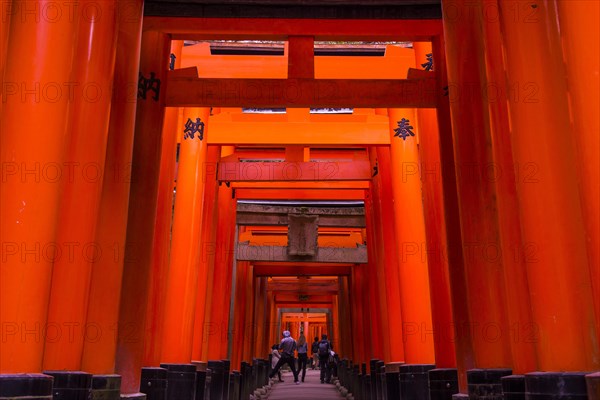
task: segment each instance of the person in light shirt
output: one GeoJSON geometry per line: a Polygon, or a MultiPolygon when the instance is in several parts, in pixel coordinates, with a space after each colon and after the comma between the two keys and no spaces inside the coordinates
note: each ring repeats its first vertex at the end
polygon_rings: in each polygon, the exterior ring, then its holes
{"type": "MultiPolygon", "coordinates": [[[[272,351],[271,352],[272,356],[271,361],[271,366],[273,370],[274,370],[281,357],[281,356],[278,350],[279,345],[275,343],[272,347],[272,351]]],[[[279,382],[284,382],[281,375],[280,369],[277,373],[279,382]]]]}
{"type": "Polygon", "coordinates": [[[281,356],[275,367],[271,373],[269,374],[269,378],[273,378],[279,371],[281,367],[285,364],[289,366],[293,374],[295,383],[300,384],[298,377],[298,372],[296,371],[294,353],[296,349],[296,342],[291,336],[289,331],[285,330],[283,333],[283,338],[280,343],[278,349],[281,356]]]}

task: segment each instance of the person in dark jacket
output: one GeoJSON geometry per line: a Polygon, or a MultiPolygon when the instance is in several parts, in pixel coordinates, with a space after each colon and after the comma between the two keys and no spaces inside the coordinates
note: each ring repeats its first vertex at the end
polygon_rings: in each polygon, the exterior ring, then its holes
{"type": "Polygon", "coordinates": [[[283,338],[279,346],[279,350],[281,357],[274,368],[269,375],[269,378],[273,378],[279,371],[281,367],[285,364],[289,366],[293,374],[295,383],[300,384],[298,377],[298,372],[296,371],[294,353],[296,349],[296,342],[291,336],[290,332],[286,330],[283,333],[283,338]]]}
{"type": "Polygon", "coordinates": [[[327,335],[323,334],[321,340],[318,345],[318,353],[320,368],[320,377],[321,383],[330,383],[331,379],[331,368],[329,368],[329,363],[330,351],[333,349],[331,343],[327,339],[327,335]]]}
{"type": "Polygon", "coordinates": [[[312,359],[312,364],[311,366],[313,370],[317,368],[318,362],[318,349],[319,341],[318,337],[315,337],[311,347],[312,359]]]}

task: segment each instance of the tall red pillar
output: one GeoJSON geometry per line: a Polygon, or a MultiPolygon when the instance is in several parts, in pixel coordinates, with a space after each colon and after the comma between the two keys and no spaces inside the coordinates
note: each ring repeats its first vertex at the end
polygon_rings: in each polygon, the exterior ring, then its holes
{"type": "Polygon", "coordinates": [[[161,361],[171,363],[186,363],[191,361],[193,344],[193,325],[198,285],[198,243],[202,241],[201,233],[202,214],[204,198],[203,168],[207,158],[207,142],[205,138],[210,110],[206,108],[184,108],[183,121],[187,121],[183,140],[181,141],[172,234],[172,239],[163,325],[168,328],[163,333],[161,361]]]}
{"type": "MultiPolygon", "coordinates": [[[[456,169],[458,200],[469,316],[469,324],[461,329],[469,329],[474,352],[474,359],[465,361],[465,366],[472,362],[471,366],[481,368],[512,367],[510,340],[506,333],[509,327],[507,311],[504,305],[506,292],[503,267],[503,255],[500,239],[500,230],[497,211],[497,190],[487,175],[488,167],[494,163],[492,149],[488,108],[481,89],[486,87],[485,63],[483,38],[479,31],[480,21],[468,1],[455,2],[443,2],[444,10],[448,13],[450,5],[464,14],[465,18],[444,18],[444,29],[449,87],[449,98],[452,117],[452,132],[456,169]]],[[[458,355],[467,358],[465,354],[458,355]]]]}
{"type": "Polygon", "coordinates": [[[265,326],[267,306],[266,302],[267,290],[266,286],[267,282],[267,277],[255,277],[254,296],[255,299],[254,304],[254,322],[252,332],[253,347],[252,356],[254,358],[262,358],[268,349],[264,349],[265,335],[265,326]]]}
{"type": "MultiPolygon", "coordinates": [[[[442,165],[441,161],[438,119],[434,109],[416,109],[419,132],[419,157],[418,170],[422,184],[423,200],[423,211],[426,241],[425,248],[420,250],[426,254],[429,273],[429,279],[435,358],[435,363],[438,368],[456,368],[456,356],[454,342],[454,325],[451,302],[448,249],[448,239],[446,233],[446,220],[444,210],[444,202],[441,172],[442,165]]],[[[432,47],[430,42],[413,42],[416,66],[427,62],[428,54],[432,54],[432,47]]],[[[435,75],[435,63],[430,73],[435,75]]]]}
{"type": "Polygon", "coordinates": [[[205,322],[206,310],[207,304],[212,293],[212,267],[217,250],[215,244],[218,210],[217,205],[218,187],[218,183],[216,179],[216,166],[220,156],[220,146],[208,146],[207,155],[207,162],[203,165],[202,174],[203,182],[205,186],[202,216],[202,221],[201,242],[197,253],[198,273],[196,303],[194,321],[194,340],[192,354],[192,360],[198,360],[207,361],[205,352],[203,354],[203,344],[207,339],[208,326],[205,322]]]}
{"type": "Polygon", "coordinates": [[[499,1],[505,52],[507,79],[512,92],[509,98],[512,149],[515,163],[523,239],[532,251],[527,255],[533,258],[527,269],[530,291],[538,365],[541,370],[595,370],[600,366],[598,337],[595,326],[594,308],[587,305],[594,304],[586,239],[586,227],[578,183],[576,144],[569,118],[568,92],[555,1],[537,2],[532,10],[532,4],[509,1],[499,1]],[[511,19],[516,8],[519,13],[530,12],[530,19],[511,19]],[[533,51],[536,56],[522,57],[533,51]]]}
{"type": "MultiPolygon", "coordinates": [[[[389,333],[384,331],[381,322],[381,318],[385,318],[387,314],[382,311],[381,303],[385,301],[385,290],[379,290],[378,284],[384,279],[382,266],[378,265],[377,257],[382,254],[383,249],[376,249],[378,250],[368,252],[368,264],[364,264],[359,268],[364,268],[360,275],[360,279],[356,284],[362,287],[364,291],[363,295],[370,300],[363,305],[363,320],[365,324],[364,330],[366,342],[365,355],[368,359],[373,358],[384,359],[385,355],[385,350],[384,345],[386,335],[389,343],[389,333]]],[[[368,193],[365,197],[365,217],[367,228],[367,247],[371,243],[377,246],[378,236],[376,232],[380,227],[376,226],[376,222],[373,211],[373,203],[376,201],[370,189],[368,193]]],[[[371,163],[374,164],[376,158],[373,153],[371,156],[371,163]]]]}
{"type": "Polygon", "coordinates": [[[426,244],[425,227],[423,211],[421,179],[417,144],[418,136],[410,136],[410,132],[419,136],[415,109],[389,109],[388,114],[390,129],[390,165],[394,210],[394,219],[398,246],[400,271],[399,273],[403,322],[403,339],[405,350],[405,362],[411,364],[426,364],[435,362],[433,342],[433,328],[432,324],[427,253],[423,248],[426,244]],[[412,129],[417,125],[416,134],[412,129]]]}
{"type": "MultiPolygon", "coordinates": [[[[236,271],[235,294],[231,294],[235,296],[233,327],[231,327],[232,334],[231,353],[231,362],[232,368],[237,369],[243,359],[243,353],[244,339],[246,334],[244,329],[246,322],[245,304],[246,292],[250,286],[247,277],[247,271],[249,267],[249,263],[246,261],[237,261],[236,271]]],[[[271,301],[272,308],[274,309],[273,301],[271,301]]]]}
{"type": "MultiPolygon", "coordinates": [[[[353,344],[356,339],[356,333],[353,329],[352,324],[352,319],[355,317],[351,311],[350,297],[349,292],[349,276],[340,276],[338,302],[339,300],[340,326],[340,337],[339,341],[341,345],[341,354],[343,358],[354,359],[353,344]]],[[[308,334],[308,328],[307,331],[307,340],[312,342],[312,338],[308,334]]]]}
{"type": "Polygon", "coordinates": [[[254,311],[255,295],[254,297],[256,283],[253,272],[253,266],[251,263],[248,267],[246,277],[248,286],[246,291],[245,304],[245,318],[244,333],[243,348],[242,361],[251,362],[253,356],[255,336],[254,311]]]}
{"type": "MultiPolygon", "coordinates": [[[[2,263],[0,273],[0,321],[7,335],[0,352],[0,373],[38,372],[42,370],[43,346],[42,330],[46,327],[52,268],[58,249],[55,240],[61,191],[60,181],[65,179],[63,160],[67,145],[66,128],[69,116],[68,88],[57,83],[70,82],[79,19],[62,18],[56,21],[46,18],[36,21],[35,14],[24,18],[11,18],[6,56],[4,74],[2,100],[3,105],[0,125],[2,176],[0,188],[1,210],[2,263]],[[22,61],[34,59],[35,63],[22,61]]],[[[38,1],[41,8],[52,1],[38,1]]],[[[1,31],[6,32],[9,27],[3,26],[1,31]]]]}
{"type": "MultiPolygon", "coordinates": [[[[164,329],[163,318],[164,320],[167,287],[165,283],[168,279],[169,263],[169,257],[171,246],[171,233],[173,218],[173,204],[175,181],[177,147],[183,136],[182,132],[184,124],[182,120],[183,108],[166,107],[163,124],[158,193],[155,231],[153,241],[153,249],[152,268],[154,272],[151,277],[149,299],[147,312],[149,317],[146,324],[146,329],[151,333],[147,339],[144,357],[144,364],[148,366],[158,366],[161,361],[161,347],[164,329]]],[[[174,69],[179,68],[181,61],[182,40],[173,40],[171,44],[171,55],[174,69]]]]}
{"type": "Polygon", "coordinates": [[[98,7],[90,7],[90,13],[80,21],[73,71],[73,79],[81,88],[81,94],[73,97],[70,107],[70,119],[68,123],[66,164],[69,168],[69,174],[61,185],[62,189],[56,239],[58,245],[70,245],[69,253],[53,260],[52,284],[48,307],[48,325],[72,328],[72,334],[46,338],[43,367],[47,370],[80,370],[84,343],[101,336],[102,332],[93,320],[87,321],[88,302],[93,263],[100,262],[102,257],[110,257],[111,247],[103,248],[95,242],[96,225],[101,198],[109,123],[112,98],[111,94],[116,54],[116,22],[117,10],[115,0],[102,2],[98,7]]]}
{"type": "Polygon", "coordinates": [[[449,84],[446,57],[446,46],[444,38],[440,35],[432,38],[432,54],[437,66],[434,70],[437,80],[437,101],[436,114],[438,122],[438,134],[440,154],[440,168],[444,218],[446,222],[444,226],[447,245],[445,255],[448,260],[448,264],[453,326],[453,341],[456,353],[456,361],[460,390],[466,392],[467,388],[466,375],[466,370],[473,367],[474,352],[471,331],[463,328],[470,326],[469,302],[467,297],[465,259],[462,243],[462,234],[460,226],[460,219],[455,156],[452,130],[453,132],[448,95],[449,84]]]}
{"type": "MultiPolygon", "coordinates": [[[[87,315],[88,321],[92,321],[100,327],[102,335],[95,340],[86,340],[84,344],[81,366],[82,370],[98,374],[115,373],[116,339],[123,268],[131,176],[131,166],[136,106],[135,100],[139,67],[139,57],[141,42],[142,16],[142,0],[118,4],[119,7],[127,7],[128,13],[133,10],[132,19],[119,20],[112,103],[109,124],[102,192],[99,208],[96,232],[96,241],[101,248],[112,250],[93,265],[87,315]]],[[[124,15],[121,9],[118,15],[124,15]]]]}
{"type": "Polygon", "coordinates": [[[586,233],[586,239],[595,307],[597,335],[600,335],[600,121],[597,111],[600,107],[600,92],[589,88],[598,88],[600,84],[599,59],[600,40],[597,32],[593,34],[585,27],[598,27],[600,23],[600,3],[581,0],[557,2],[561,37],[567,75],[571,126],[575,141],[580,179],[579,187],[586,233]]]}
{"type": "Polygon", "coordinates": [[[228,334],[228,320],[230,301],[231,277],[230,273],[232,264],[230,264],[232,251],[232,234],[235,222],[234,202],[232,198],[232,189],[223,184],[218,188],[218,204],[217,208],[218,216],[216,239],[214,243],[215,253],[214,262],[212,266],[213,272],[212,284],[207,292],[205,324],[208,335],[203,343],[208,359],[218,360],[226,357],[228,334]]]}
{"type": "Polygon", "coordinates": [[[152,260],[152,249],[156,216],[164,107],[165,79],[169,62],[170,41],[168,36],[162,33],[147,30],[142,36],[140,68],[140,86],[137,109],[132,164],[130,203],[127,226],[127,234],[121,298],[117,347],[116,372],[122,375],[122,392],[127,393],[137,392],[144,355],[146,316],[152,260]]]}
{"type": "Polygon", "coordinates": [[[402,295],[400,279],[400,268],[397,249],[397,239],[394,222],[395,211],[393,207],[394,201],[392,193],[392,172],[389,148],[378,147],[375,151],[376,157],[376,166],[377,174],[371,178],[372,186],[371,192],[373,203],[373,218],[376,231],[375,243],[369,248],[377,251],[374,255],[383,265],[383,274],[377,278],[380,289],[385,292],[385,297],[387,313],[383,315],[383,320],[387,322],[384,326],[388,340],[384,342],[388,347],[384,360],[386,363],[393,362],[405,362],[404,340],[397,339],[403,337],[403,328],[402,295]]]}
{"type": "MultiPolygon", "coordinates": [[[[510,127],[506,97],[494,91],[499,87],[505,87],[506,79],[499,19],[480,16],[484,27],[485,61],[487,79],[486,94],[484,98],[487,102],[489,109],[490,130],[494,163],[492,168],[488,167],[489,179],[496,185],[500,241],[501,246],[504,275],[506,283],[506,304],[510,329],[507,334],[510,338],[513,373],[524,373],[538,369],[534,343],[527,335],[535,326],[532,318],[527,271],[528,264],[535,262],[528,253],[529,245],[523,242],[518,204],[517,181],[519,177],[515,175],[511,138],[506,133],[510,131],[510,127]]],[[[486,0],[483,4],[486,9],[498,9],[496,0],[486,0]]]]}

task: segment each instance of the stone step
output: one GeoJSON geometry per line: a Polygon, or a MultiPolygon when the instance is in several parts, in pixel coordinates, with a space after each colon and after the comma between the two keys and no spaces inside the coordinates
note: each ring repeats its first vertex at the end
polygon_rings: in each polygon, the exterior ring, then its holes
{"type": "Polygon", "coordinates": [[[305,382],[301,382],[299,386],[294,383],[293,375],[289,372],[283,373],[282,377],[285,381],[282,383],[278,382],[274,384],[272,389],[269,393],[267,399],[270,400],[312,400],[316,399],[323,400],[337,400],[344,399],[334,384],[320,384],[320,371],[307,369],[306,373],[305,382]]]}

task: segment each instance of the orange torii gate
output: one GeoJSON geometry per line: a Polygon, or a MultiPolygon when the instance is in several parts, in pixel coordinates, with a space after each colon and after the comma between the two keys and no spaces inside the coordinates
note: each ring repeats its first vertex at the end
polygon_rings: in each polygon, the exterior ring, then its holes
{"type": "Polygon", "coordinates": [[[236,262],[235,202],[236,198],[364,199],[369,261],[343,270],[339,295],[331,297],[333,326],[340,327],[339,314],[344,307],[355,339],[344,347],[358,363],[373,358],[411,363],[429,363],[458,368],[462,392],[466,392],[466,369],[509,367],[517,374],[537,370],[597,370],[600,317],[598,242],[598,171],[588,167],[597,161],[598,95],[588,93],[589,82],[597,82],[597,60],[588,59],[585,48],[599,48],[584,30],[598,18],[579,3],[572,8],[556,2],[525,4],[537,23],[511,20],[509,2],[484,1],[499,7],[500,20],[491,22],[466,3],[444,2],[444,14],[459,11],[465,18],[405,21],[391,20],[146,18],[142,34],[141,13],[128,25],[101,24],[41,23],[15,18],[2,28],[3,99],[2,104],[2,220],[3,254],[1,314],[4,342],[0,358],[0,372],[39,372],[45,368],[81,369],[96,373],[122,373],[124,392],[137,391],[141,365],[223,358],[232,352],[235,363],[262,353],[269,335],[259,331],[253,347],[243,346],[247,322],[259,326],[277,321],[277,299],[267,296],[267,266],[236,262]],[[313,142],[307,135],[279,141],[257,116],[257,125],[270,131],[262,144],[286,146],[284,159],[304,172],[311,166],[302,145],[368,146],[366,159],[352,161],[339,181],[285,181],[241,179],[228,185],[215,168],[203,175],[202,164],[230,163],[236,137],[246,145],[256,143],[241,134],[217,136],[211,146],[211,117],[224,122],[230,112],[209,107],[290,107],[290,117],[299,118],[301,106],[379,108],[372,120],[388,119],[387,139],[382,132],[362,140],[355,125],[350,145],[316,128],[326,139],[313,142]],[[411,71],[407,76],[396,76],[384,60],[314,58],[314,40],[406,40],[416,42],[402,62],[415,66],[431,53],[435,64],[432,72],[411,71]],[[243,73],[249,59],[203,56],[213,76],[200,66],[177,65],[185,59],[182,40],[249,39],[288,40],[285,57],[264,58],[251,76],[243,73]],[[73,79],[111,83],[120,90],[139,80],[137,109],[119,90],[91,107],[83,101],[33,102],[38,92],[19,92],[18,82],[68,82],[73,79]],[[86,159],[103,171],[132,164],[132,176],[57,185],[46,176],[41,185],[28,179],[45,173],[41,166],[86,159]],[[74,238],[95,241],[116,254],[93,263],[86,252],[67,271],[65,263],[43,253],[59,238],[69,243],[74,238]],[[55,340],[34,340],[30,326],[84,326],[97,320],[104,333],[119,328],[116,341],[107,333],[97,341],[84,341],[85,331],[71,345],[66,334],[55,340]],[[171,254],[169,259],[175,144],[186,119],[186,140],[182,140],[171,254]],[[482,88],[511,86],[510,82],[528,83],[500,101],[490,101],[482,88]],[[393,137],[403,119],[415,126],[416,137],[393,137]],[[46,132],[33,142],[22,133],[22,120],[32,120],[32,129],[46,132]],[[35,49],[36,65],[23,65],[19,60],[23,50],[35,49]],[[508,175],[489,179],[489,166],[498,167],[508,175]],[[218,334],[204,332],[205,321],[223,328],[218,334]],[[392,342],[390,332],[405,331],[403,343],[392,342]],[[455,335],[445,340],[430,340],[448,329],[455,335]],[[167,66],[170,52],[177,55],[173,72],[167,66]],[[224,341],[233,325],[240,336],[224,341]],[[91,120],[93,132],[77,128],[91,120]],[[81,199],[80,216],[70,209],[81,199]],[[535,55],[530,61],[521,57],[528,51],[535,55]],[[542,147],[535,132],[544,132],[542,147]],[[424,322],[421,333],[412,329],[424,322]],[[207,140],[194,139],[204,132],[207,140]]]}
{"type": "MultiPolygon", "coordinates": [[[[437,21],[421,21],[417,23],[397,24],[392,21],[353,21],[352,26],[329,20],[282,20],[283,25],[257,26],[258,20],[246,19],[235,25],[212,19],[199,26],[197,20],[179,19],[175,21],[157,18],[148,21],[145,36],[154,40],[169,34],[173,38],[203,39],[214,38],[255,38],[288,39],[287,77],[200,77],[195,67],[161,73],[167,89],[158,99],[164,105],[196,105],[231,107],[332,107],[347,106],[370,107],[422,107],[437,108],[437,120],[424,109],[417,112],[426,133],[421,132],[423,158],[442,166],[439,171],[442,180],[428,184],[431,196],[426,198],[424,221],[416,222],[417,226],[424,223],[428,229],[419,233],[422,242],[429,241],[434,247],[444,243],[445,249],[443,257],[432,257],[427,267],[433,274],[430,281],[436,321],[456,327],[454,341],[461,384],[465,382],[464,370],[474,366],[485,367],[507,363],[507,354],[511,353],[522,370],[531,370],[533,344],[524,342],[511,343],[506,337],[492,344],[486,341],[481,332],[463,328],[485,320],[490,309],[507,330],[506,311],[501,310],[499,302],[477,295],[476,282],[484,282],[500,296],[506,296],[504,279],[481,273],[487,264],[485,257],[465,257],[462,241],[488,237],[494,229],[508,230],[510,226],[461,224],[460,209],[472,203],[486,221],[492,221],[486,216],[486,199],[473,195],[469,181],[457,180],[456,160],[467,163],[472,155],[481,162],[487,156],[483,153],[464,154],[453,147],[459,140],[451,135],[449,93],[460,94],[447,84],[445,55],[441,27],[437,21]],[[373,81],[350,79],[317,78],[318,72],[312,49],[314,41],[327,38],[341,40],[388,39],[432,42],[431,51],[425,46],[414,46],[422,60],[426,52],[431,52],[436,63],[432,78],[413,72],[405,79],[373,81]],[[444,210],[444,222],[433,210],[439,207],[444,210]],[[448,286],[452,288],[452,301],[448,302],[448,286]],[[302,32],[302,36],[294,37],[294,32],[302,32]],[[469,279],[469,275],[477,276],[477,280],[469,279]],[[184,93],[177,88],[190,89],[184,93]]],[[[383,340],[376,340],[372,349],[356,349],[359,360],[374,356],[386,359],[391,356],[387,323],[378,313],[391,314],[386,308],[399,289],[393,285],[386,287],[386,293],[378,292],[375,283],[394,270],[377,261],[379,257],[370,262],[378,271],[375,277],[358,268],[353,269],[351,292],[359,296],[377,298],[367,308],[354,304],[353,315],[363,315],[363,321],[371,321],[370,334],[383,340]],[[359,281],[369,282],[367,291],[355,284],[359,281]]],[[[385,224],[390,209],[402,214],[400,203],[379,203],[378,199],[391,198],[389,179],[398,180],[398,171],[404,172],[398,157],[387,158],[383,152],[371,150],[370,157],[373,168],[392,173],[392,177],[375,176],[376,193],[371,189],[365,200],[370,211],[369,220],[376,225],[385,224]]],[[[434,354],[413,352],[422,347],[409,341],[419,338],[413,335],[398,354],[404,354],[406,362],[428,362],[434,354]]],[[[393,246],[393,236],[376,232],[368,241],[382,246],[375,252],[383,257],[393,246]]],[[[438,365],[454,365],[454,352],[435,342],[438,365]]],[[[526,325],[530,319],[517,303],[511,303],[512,320],[526,325]]],[[[398,146],[398,142],[391,141],[392,153],[414,155],[416,150],[398,146]]],[[[410,287],[400,297],[403,312],[415,312],[409,306],[410,287]]],[[[414,190],[401,190],[394,192],[409,204],[417,204],[412,197],[414,190]]],[[[140,107],[145,118],[154,119],[153,126],[160,126],[160,114],[148,107],[148,114],[140,107]]],[[[414,113],[391,110],[388,115],[413,121],[414,113]]],[[[364,346],[366,326],[355,326],[359,341],[364,346]]],[[[509,187],[497,188],[489,182],[489,193],[512,191],[509,187]]],[[[515,285],[513,296],[523,296],[527,288],[515,285]]],[[[386,228],[398,235],[400,240],[411,232],[396,229],[386,228]]],[[[146,73],[159,69],[156,64],[146,64],[146,73]]],[[[424,268],[399,270],[400,275],[424,268]]],[[[463,95],[453,106],[460,102],[469,101],[463,95]]],[[[468,125],[465,120],[457,119],[455,123],[468,125]]],[[[448,30],[452,40],[457,40],[453,31],[448,30]]],[[[460,42],[452,42],[453,49],[461,46],[460,42]]],[[[405,248],[406,254],[420,250],[405,248]]]]}
{"type": "MultiPolygon", "coordinates": [[[[414,79],[399,79],[399,76],[394,76],[392,80],[384,81],[371,81],[372,76],[366,76],[366,80],[356,79],[335,80],[335,82],[328,82],[321,79],[315,79],[309,76],[318,76],[320,68],[327,70],[314,61],[314,57],[312,54],[313,38],[308,39],[304,38],[296,38],[292,37],[289,41],[289,52],[288,65],[295,65],[292,67],[288,68],[288,78],[276,82],[266,81],[260,81],[261,78],[238,78],[233,79],[225,78],[198,78],[197,72],[193,72],[189,69],[184,69],[172,71],[166,75],[156,76],[159,79],[165,79],[164,83],[167,88],[167,102],[161,104],[170,105],[183,105],[198,106],[210,103],[214,106],[228,107],[255,106],[281,106],[281,105],[294,107],[305,106],[322,106],[326,107],[340,105],[337,103],[323,103],[315,102],[315,98],[309,94],[315,90],[325,90],[320,86],[324,83],[328,84],[332,83],[339,89],[334,97],[336,98],[340,95],[348,105],[355,107],[367,106],[372,107],[380,105],[402,105],[406,107],[417,106],[435,107],[438,103],[437,97],[444,104],[445,101],[442,81],[436,82],[435,73],[428,74],[425,78],[421,77],[414,79]],[[252,93],[243,91],[245,86],[252,87],[257,84],[275,85],[272,89],[271,93],[279,94],[277,85],[283,84],[290,87],[299,84],[302,88],[302,93],[310,93],[304,96],[304,100],[292,101],[288,101],[291,99],[280,98],[274,103],[265,103],[261,100],[256,98],[252,99],[238,96],[233,100],[224,98],[218,99],[215,95],[219,96],[225,93],[234,93],[222,86],[220,88],[226,91],[214,90],[219,85],[231,85],[236,91],[236,93],[252,93]],[[177,100],[181,94],[175,88],[180,84],[186,85],[187,93],[195,92],[193,101],[186,103],[187,100],[177,100]],[[194,90],[187,90],[192,87],[190,85],[196,85],[194,90]],[[252,79],[259,79],[259,81],[252,81],[252,79]],[[204,101],[208,102],[203,104],[204,101]]],[[[382,25],[392,29],[385,34],[386,37],[393,37],[397,40],[405,39],[410,40],[418,39],[435,40],[439,37],[440,29],[439,21],[419,21],[419,27],[428,27],[430,33],[424,38],[423,36],[407,33],[407,27],[415,28],[416,24],[409,24],[400,28],[396,27],[392,28],[388,23],[373,25],[369,25],[369,29],[374,29],[377,37],[383,34],[382,25]]],[[[145,28],[148,35],[153,35],[157,33],[154,29],[155,24],[161,24],[160,19],[148,19],[148,23],[145,28]]],[[[358,143],[363,145],[376,144],[387,145],[389,142],[389,132],[387,137],[383,138],[378,142],[369,142],[370,139],[361,138],[358,143]]],[[[414,65],[415,55],[410,51],[398,57],[409,63],[409,65],[414,65]]],[[[363,173],[356,178],[364,179],[373,175],[372,171],[376,171],[375,165],[371,164],[370,169],[365,168],[363,173]]],[[[310,183],[304,187],[311,188],[324,187],[331,188],[331,182],[321,182],[319,183],[310,183]]],[[[384,335],[379,326],[379,322],[375,322],[370,328],[375,336],[384,335]]],[[[444,365],[442,353],[452,354],[452,351],[446,346],[440,346],[440,365],[444,365]]],[[[381,117],[374,115],[370,116],[366,115],[367,121],[364,120],[365,116],[356,115],[345,118],[350,119],[362,118],[364,122],[368,122],[369,118],[376,120],[381,117]]],[[[227,113],[226,109],[220,109],[215,117],[217,125],[220,118],[225,120],[227,113]]],[[[321,23],[314,25],[309,21],[304,22],[318,30],[326,26],[321,23]]],[[[155,118],[161,114],[150,111],[144,118],[155,118]]],[[[232,188],[238,191],[244,182],[233,182],[232,188]]],[[[211,142],[211,126],[209,122],[207,126],[207,140],[211,142]]],[[[330,145],[336,142],[335,137],[329,136],[332,138],[321,144],[330,145]]],[[[329,62],[331,68],[337,68],[340,63],[334,64],[337,60],[333,60],[329,62]]],[[[291,143],[292,144],[307,144],[305,138],[291,143]]],[[[257,182],[248,182],[253,191],[257,189],[257,182]]],[[[397,62],[388,63],[388,69],[392,68],[397,69],[397,62]]],[[[449,303],[447,299],[440,302],[441,307],[447,307],[449,303]]],[[[427,297],[427,301],[421,301],[422,304],[428,304],[428,289],[422,293],[427,297]]],[[[281,143],[281,139],[273,138],[270,143],[273,144],[281,143]]],[[[426,356],[422,360],[423,363],[429,361],[433,354],[431,349],[431,356],[426,356]]],[[[355,71],[365,70],[358,68],[360,63],[354,61],[355,71]]],[[[263,70],[264,76],[273,72],[268,68],[263,70]]],[[[158,30],[169,31],[172,27],[164,26],[158,30]]],[[[159,127],[161,124],[160,120],[155,120],[152,124],[159,127]]],[[[453,365],[453,354],[448,360],[448,365],[453,365]]],[[[374,281],[375,277],[368,278],[365,274],[363,279],[374,281]]],[[[341,31],[340,37],[346,36],[348,32],[341,31]]],[[[384,353],[375,353],[376,356],[383,358],[384,353]]],[[[325,119],[330,117],[318,116],[313,118],[325,119]]],[[[378,313],[377,309],[372,309],[369,313],[378,313]]],[[[193,39],[198,39],[200,36],[192,34],[193,39]]],[[[408,68],[399,68],[400,71],[406,72],[408,68]]],[[[244,29],[243,24],[234,29],[244,29]]],[[[356,332],[363,331],[357,325],[356,332]]],[[[177,23],[178,29],[181,29],[183,25],[177,23]]],[[[277,188],[281,187],[279,183],[274,182],[277,188]]],[[[390,287],[385,291],[397,290],[390,287]]],[[[213,140],[220,140],[218,134],[213,140]]],[[[240,68],[234,69],[239,72],[244,70],[240,68]]],[[[163,98],[162,94],[159,98],[159,104],[163,98]]],[[[344,138],[342,137],[339,143],[344,143],[344,138]]],[[[298,21],[289,21],[294,25],[298,21]]],[[[314,38],[319,38],[319,34],[315,34],[314,38]]],[[[268,186],[260,186],[260,188],[268,188],[268,186]]],[[[177,22],[181,22],[185,24],[184,19],[177,22]]],[[[251,118],[247,116],[240,116],[243,118],[251,118]]],[[[229,37],[226,33],[222,37],[229,37]]],[[[380,264],[379,268],[383,268],[383,264],[380,264]]],[[[347,188],[346,184],[340,187],[347,188]]],[[[229,143],[236,141],[230,139],[229,143]]],[[[371,161],[375,160],[370,155],[371,161]]],[[[425,317],[424,320],[426,320],[431,317],[425,317]]],[[[433,340],[429,344],[433,346],[433,340]]],[[[388,337],[387,331],[384,336],[388,337]]],[[[390,53],[394,55],[393,49],[390,53]]],[[[360,29],[353,31],[360,32],[360,29]]],[[[310,121],[311,116],[307,115],[310,121]]],[[[375,290],[373,285],[371,290],[375,290]]],[[[221,179],[225,178],[222,174],[221,179]]],[[[371,187],[367,184],[366,188],[371,187]]],[[[168,22],[168,19],[162,22],[168,22]]],[[[365,34],[367,37],[371,34],[365,34]]],[[[423,311],[428,312],[425,308],[423,311]]],[[[438,306],[438,310],[442,309],[438,306]]],[[[358,340],[361,340],[359,335],[358,340]]],[[[290,114],[294,117],[293,113],[290,114]]]]}

